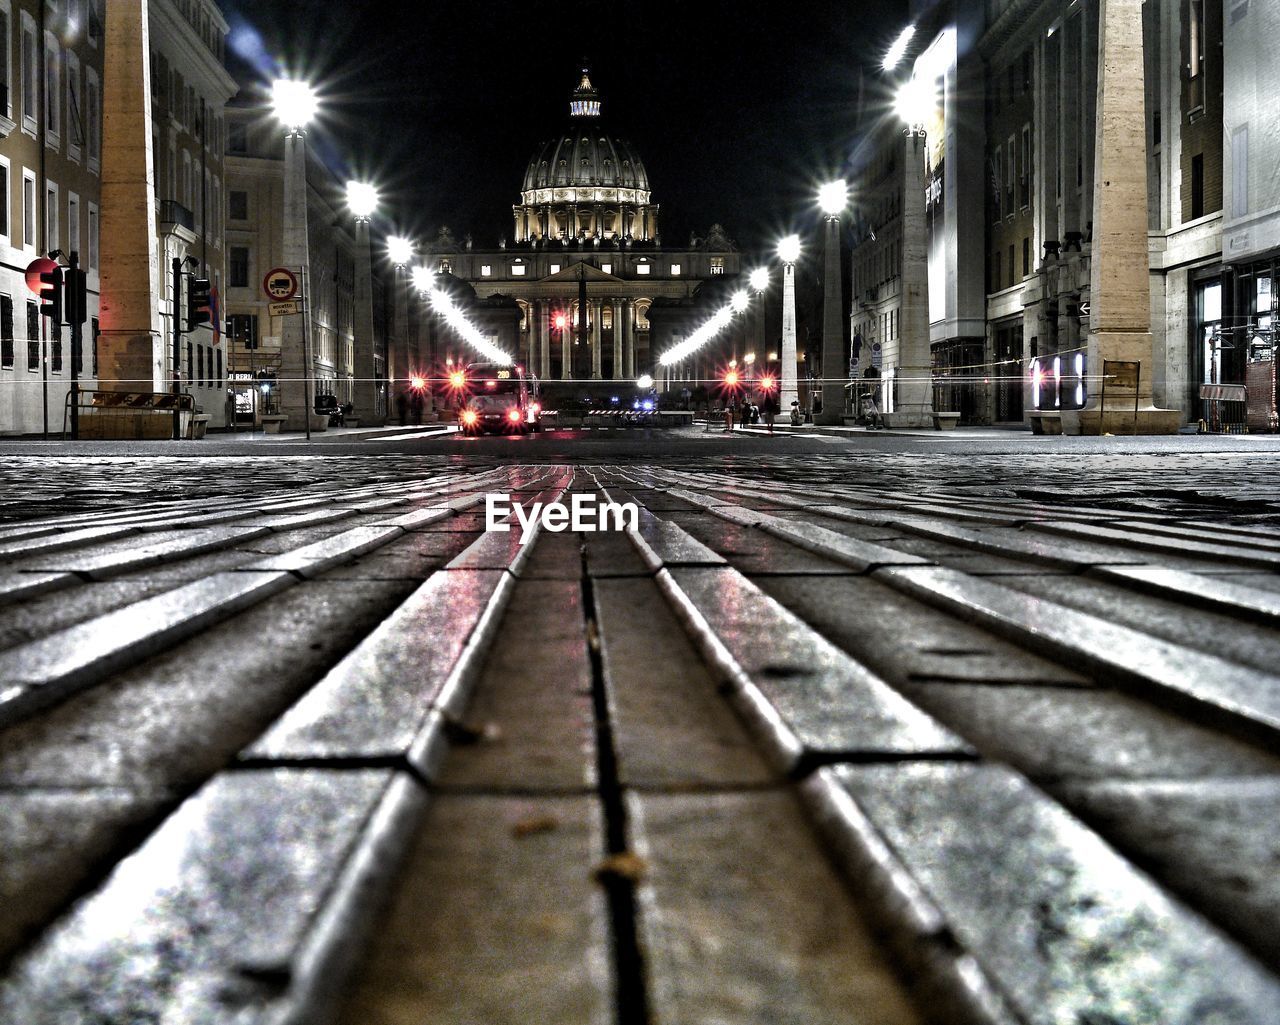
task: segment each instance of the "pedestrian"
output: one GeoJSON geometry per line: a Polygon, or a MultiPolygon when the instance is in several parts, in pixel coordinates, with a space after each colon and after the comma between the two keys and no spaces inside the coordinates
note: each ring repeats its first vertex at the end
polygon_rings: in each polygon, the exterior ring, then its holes
{"type": "Polygon", "coordinates": [[[730,432],[733,430],[736,411],[733,400],[728,400],[725,404],[724,411],[725,429],[730,432]]]}
{"type": "Polygon", "coordinates": [[[798,399],[791,402],[790,413],[790,421],[792,426],[800,426],[802,423],[802,416],[798,399]]]}
{"type": "Polygon", "coordinates": [[[411,418],[414,425],[420,425],[422,421],[423,409],[423,398],[419,391],[415,389],[409,400],[411,418]]]}
{"type": "Polygon", "coordinates": [[[739,425],[744,428],[749,424],[750,420],[751,405],[749,401],[744,400],[739,416],[739,425]]]}
{"type": "Polygon", "coordinates": [[[864,402],[864,415],[868,419],[870,429],[885,429],[885,423],[879,409],[880,385],[880,370],[872,363],[866,369],[863,376],[865,389],[864,402]]]}
{"type": "Polygon", "coordinates": [[[766,392],[762,400],[762,412],[769,434],[773,435],[776,416],[779,410],[779,403],[777,398],[772,391],[766,392]]]}
{"type": "Polygon", "coordinates": [[[396,405],[399,424],[403,426],[407,423],[408,403],[408,397],[402,389],[396,396],[396,405]]]}

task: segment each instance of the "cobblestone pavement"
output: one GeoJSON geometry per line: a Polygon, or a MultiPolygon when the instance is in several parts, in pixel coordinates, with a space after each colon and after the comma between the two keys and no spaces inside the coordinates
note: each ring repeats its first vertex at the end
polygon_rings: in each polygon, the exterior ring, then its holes
{"type": "MultiPolygon", "coordinates": [[[[1273,1025],[1280,1020],[1280,573],[1275,446],[1124,441],[1056,448],[995,440],[957,457],[949,442],[812,443],[791,439],[689,441],[656,462],[633,444],[582,445],[583,459],[522,466],[496,445],[423,450],[207,449],[193,459],[162,446],[108,459],[12,448],[0,464],[0,908],[0,1022],[680,1023],[1022,1023],[1026,1025],[1273,1025]],[[485,532],[483,501],[504,492],[526,506],[585,494],[638,507],[634,530],[485,532]]],[[[555,454],[570,441],[520,449],[555,454]]]]}

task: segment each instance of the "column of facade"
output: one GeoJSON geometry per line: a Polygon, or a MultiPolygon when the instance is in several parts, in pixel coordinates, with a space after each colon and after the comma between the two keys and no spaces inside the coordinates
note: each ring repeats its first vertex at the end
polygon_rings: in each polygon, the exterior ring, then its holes
{"type": "Polygon", "coordinates": [[[825,223],[823,329],[821,344],[821,382],[818,388],[822,398],[822,412],[816,419],[820,424],[837,425],[842,423],[846,393],[847,365],[843,335],[843,310],[838,216],[828,216],[825,223]]]}
{"type": "Polygon", "coordinates": [[[569,318],[569,323],[560,331],[562,352],[562,359],[561,380],[568,380],[572,379],[572,352],[573,340],[577,330],[576,323],[572,319],[572,306],[569,302],[564,307],[569,318]]]}
{"type": "Polygon", "coordinates": [[[622,300],[615,298],[611,300],[612,320],[612,377],[620,378],[625,376],[625,367],[622,350],[622,300]]]}
{"type": "Polygon", "coordinates": [[[308,281],[306,272],[309,261],[305,134],[292,131],[285,139],[283,246],[284,266],[298,276],[303,293],[302,314],[283,317],[281,330],[280,413],[288,417],[285,427],[290,430],[306,430],[312,411],[312,381],[314,370],[310,347],[311,340],[307,325],[313,322],[313,283],[308,281]]]}
{"type": "Polygon", "coordinates": [[[102,156],[99,381],[103,387],[124,390],[157,390],[163,386],[160,310],[161,274],[156,232],[152,151],[149,24],[147,0],[118,0],[107,7],[105,19],[102,156]]]}
{"type": "MultiPolygon", "coordinates": [[[[1058,124],[1059,158],[1063,185],[1061,199],[1061,227],[1064,235],[1070,231],[1083,231],[1084,226],[1080,217],[1079,174],[1081,118],[1080,113],[1080,92],[1084,89],[1081,76],[1083,69],[1080,57],[1080,33],[1071,31],[1073,20],[1068,18],[1068,0],[1062,0],[1063,29],[1057,34],[1059,54],[1058,75],[1055,82],[1060,114],[1058,124]]],[[[1082,25],[1085,18],[1079,17],[1082,25]]]]}
{"type": "Polygon", "coordinates": [[[907,134],[904,138],[903,162],[902,245],[899,363],[896,369],[897,399],[894,412],[885,417],[890,426],[919,427],[932,426],[933,405],[932,400],[930,325],[924,183],[924,158],[928,141],[924,135],[907,134]]]}
{"type": "Polygon", "coordinates": [[[591,332],[591,375],[593,380],[602,380],[602,321],[603,299],[591,299],[590,306],[592,319],[591,332]]]}
{"type": "Polygon", "coordinates": [[[627,367],[634,368],[633,311],[632,301],[628,298],[623,300],[621,316],[622,344],[621,348],[622,358],[622,377],[628,377],[633,376],[627,367]]]}

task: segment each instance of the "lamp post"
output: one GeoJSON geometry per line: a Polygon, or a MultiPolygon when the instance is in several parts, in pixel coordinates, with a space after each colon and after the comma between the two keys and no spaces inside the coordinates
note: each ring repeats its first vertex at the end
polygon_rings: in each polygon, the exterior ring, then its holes
{"type": "Polygon", "coordinates": [[[928,427],[933,425],[932,374],[929,323],[928,252],[925,220],[924,169],[927,126],[936,114],[938,103],[936,83],[932,79],[913,76],[898,89],[895,110],[905,125],[904,186],[902,209],[902,279],[899,362],[895,372],[897,387],[896,411],[886,417],[890,426],[928,427]]]}
{"type": "Polygon", "coordinates": [[[393,267],[393,324],[392,339],[388,341],[385,357],[386,361],[383,376],[388,382],[387,405],[384,409],[384,415],[390,416],[389,403],[399,381],[407,380],[420,371],[409,358],[408,295],[409,286],[408,267],[414,258],[415,245],[412,239],[394,234],[386,239],[387,256],[393,267]]]}
{"type": "Polygon", "coordinates": [[[824,424],[841,424],[846,390],[844,386],[846,361],[843,340],[843,314],[839,226],[840,215],[848,205],[848,189],[844,179],[824,184],[819,191],[819,204],[825,215],[825,254],[821,382],[822,410],[818,422],[824,424]]]}
{"type": "Polygon", "coordinates": [[[355,223],[354,345],[352,373],[353,383],[351,397],[356,418],[364,422],[379,423],[372,295],[372,260],[370,234],[370,221],[377,209],[379,201],[377,189],[369,183],[349,180],[346,187],[347,204],[355,223]]]}
{"type": "Polygon", "coordinates": [[[753,316],[752,339],[752,347],[757,350],[762,350],[766,347],[765,332],[764,294],[767,290],[769,285],[769,273],[766,267],[757,267],[749,274],[749,283],[756,296],[757,301],[753,316]]]}
{"type": "Polygon", "coordinates": [[[317,112],[317,95],[306,82],[282,78],[273,85],[273,108],[275,116],[285,130],[283,260],[285,267],[299,274],[303,314],[283,316],[281,374],[279,392],[282,412],[287,416],[289,429],[304,429],[309,440],[313,405],[311,390],[312,364],[306,323],[311,316],[307,270],[309,260],[306,171],[306,129],[317,112]]]}
{"type": "Polygon", "coordinates": [[[800,240],[798,235],[793,234],[781,239],[777,246],[777,255],[783,263],[783,312],[779,402],[784,411],[789,411],[792,402],[798,400],[796,346],[796,322],[794,265],[800,254],[800,240]]]}

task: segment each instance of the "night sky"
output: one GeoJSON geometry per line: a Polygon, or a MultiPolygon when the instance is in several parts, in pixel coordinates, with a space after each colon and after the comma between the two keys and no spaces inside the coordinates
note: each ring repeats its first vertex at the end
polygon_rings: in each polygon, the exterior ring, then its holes
{"type": "Polygon", "coordinates": [[[686,0],[467,0],[335,4],[304,0],[222,0],[232,26],[231,48],[246,61],[232,72],[266,81],[275,73],[270,60],[317,83],[325,99],[325,121],[312,133],[316,146],[348,164],[340,172],[378,181],[396,229],[427,239],[443,224],[487,247],[512,232],[510,211],[534,147],[566,126],[568,97],[584,57],[602,94],[605,130],[632,141],[648,171],[664,243],[681,245],[719,221],[746,252],[756,252],[787,229],[804,230],[816,221],[812,195],[818,181],[849,172],[857,156],[854,115],[861,85],[874,90],[880,56],[907,19],[907,0],[686,0]]]}

